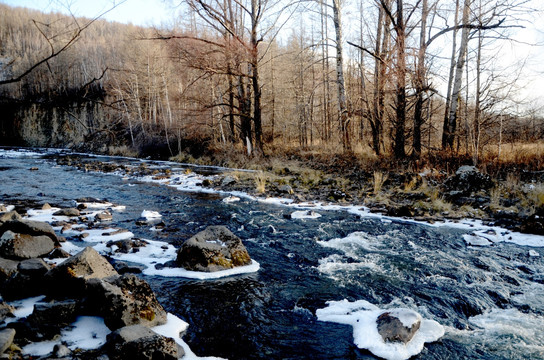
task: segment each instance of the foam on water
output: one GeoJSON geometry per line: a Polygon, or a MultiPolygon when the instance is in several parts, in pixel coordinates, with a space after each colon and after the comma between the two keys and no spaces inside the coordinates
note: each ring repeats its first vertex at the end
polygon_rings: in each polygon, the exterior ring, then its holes
{"type": "Polygon", "coordinates": [[[464,335],[468,338],[464,341],[474,341],[475,338],[491,352],[495,352],[499,355],[509,358],[513,358],[518,354],[523,354],[523,358],[527,359],[531,358],[538,359],[544,358],[544,317],[532,314],[523,313],[515,309],[494,309],[481,315],[474,316],[469,319],[470,323],[475,327],[475,331],[465,332],[464,335]]]}
{"type": "MultiPolygon", "coordinates": [[[[385,342],[378,332],[376,320],[380,315],[389,310],[384,310],[364,300],[360,300],[353,302],[344,300],[340,301],[333,301],[327,302],[327,307],[323,309],[318,309],[316,313],[318,320],[323,321],[351,325],[353,328],[353,333],[354,343],[357,347],[368,350],[375,355],[388,360],[404,360],[416,355],[422,351],[425,343],[436,341],[444,336],[445,330],[440,324],[433,320],[421,319],[421,326],[410,342],[405,344],[400,342],[385,342]]],[[[407,316],[402,315],[402,319],[408,323],[412,322],[412,315],[408,320],[407,316]]],[[[395,309],[393,310],[405,314],[409,313],[404,309],[395,309]]]]}

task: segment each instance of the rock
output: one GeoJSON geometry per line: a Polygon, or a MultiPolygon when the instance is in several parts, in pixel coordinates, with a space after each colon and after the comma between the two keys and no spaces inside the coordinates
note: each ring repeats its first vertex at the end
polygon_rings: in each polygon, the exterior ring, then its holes
{"type": "Polygon", "coordinates": [[[39,302],[34,305],[34,310],[27,320],[32,328],[37,334],[38,338],[45,339],[52,339],[59,334],[62,328],[68,326],[75,321],[79,307],[78,301],[69,299],[71,300],[55,301],[48,303],[43,303],[39,302]]]}
{"type": "Polygon", "coordinates": [[[121,328],[108,335],[107,340],[106,347],[111,360],[122,360],[126,359],[137,360],[153,360],[157,359],[164,360],[176,360],[184,356],[184,352],[182,348],[178,346],[174,339],[165,337],[141,325],[134,325],[121,328]]]}
{"type": "Polygon", "coordinates": [[[235,184],[238,181],[235,177],[231,176],[226,176],[222,179],[221,184],[221,186],[224,187],[235,184]]]}
{"type": "Polygon", "coordinates": [[[67,252],[61,248],[56,248],[50,252],[47,256],[47,258],[52,259],[65,258],[69,258],[71,255],[67,252]]]}
{"type": "Polygon", "coordinates": [[[332,190],[328,193],[327,198],[330,199],[337,201],[342,200],[347,200],[351,199],[351,196],[348,194],[340,190],[336,189],[335,189],[333,190],[332,190]]]}
{"type": "Polygon", "coordinates": [[[0,234],[2,234],[6,231],[11,231],[15,233],[24,234],[35,236],[47,236],[53,240],[55,246],[59,246],[59,242],[56,234],[50,224],[44,222],[22,219],[24,220],[14,220],[6,222],[0,226],[0,234]]]}
{"type": "Polygon", "coordinates": [[[13,329],[8,329],[10,328],[0,331],[0,354],[4,353],[6,350],[10,348],[12,344],[15,337],[16,331],[13,329]]]}
{"type": "Polygon", "coordinates": [[[23,261],[18,264],[18,272],[15,273],[6,281],[1,289],[2,293],[7,299],[12,300],[21,299],[41,295],[45,292],[45,288],[44,275],[51,267],[41,259],[36,258],[23,261]]]}
{"type": "Polygon", "coordinates": [[[114,275],[117,275],[117,273],[110,263],[104,257],[99,254],[92,247],[88,247],[77,254],[69,258],[45,274],[45,278],[47,282],[47,288],[50,295],[54,297],[56,296],[69,295],[76,297],[84,291],[86,283],[89,279],[99,279],[114,275]]]}
{"type": "Polygon", "coordinates": [[[137,239],[130,239],[126,240],[112,241],[108,242],[106,246],[112,248],[110,247],[115,246],[118,248],[114,251],[116,252],[125,253],[133,252],[138,252],[139,248],[147,246],[147,242],[137,239]]]}
{"type": "Polygon", "coordinates": [[[7,212],[8,210],[6,206],[2,204],[0,204],[0,212],[7,212]]]}
{"type": "Polygon", "coordinates": [[[18,220],[22,220],[22,217],[15,211],[8,211],[10,212],[5,212],[1,214],[0,215],[0,225],[1,225],[6,222],[11,221],[18,220]]]}
{"type": "Polygon", "coordinates": [[[287,185],[282,185],[278,187],[278,192],[282,194],[293,194],[294,192],[291,186],[287,185]]]}
{"type": "Polygon", "coordinates": [[[224,226],[210,226],[187,240],[181,247],[178,252],[176,261],[178,265],[189,270],[211,272],[229,269],[234,267],[247,265],[251,264],[251,259],[242,241],[224,226]]]}
{"type": "Polygon", "coordinates": [[[121,276],[117,275],[105,278],[89,280],[87,292],[88,298],[88,307],[91,312],[103,317],[106,325],[112,330],[131,325],[142,325],[150,327],[166,323],[167,313],[157,300],[155,295],[148,283],[132,274],[126,274],[121,276]]]}
{"type": "Polygon", "coordinates": [[[42,206],[42,210],[48,210],[52,208],[50,204],[46,203],[42,206]]]}
{"type": "Polygon", "coordinates": [[[13,314],[13,313],[15,310],[15,308],[6,303],[2,301],[0,301],[0,322],[4,321],[6,318],[15,316],[13,314]]]}
{"type": "Polygon", "coordinates": [[[387,214],[388,216],[399,217],[408,217],[410,218],[414,216],[413,208],[407,205],[403,205],[399,207],[393,207],[389,208],[387,214]]]}
{"type": "Polygon", "coordinates": [[[141,265],[129,265],[128,263],[121,261],[116,261],[113,265],[115,269],[118,273],[122,275],[123,274],[130,273],[135,274],[142,273],[142,272],[145,268],[145,266],[141,265]]]}
{"type": "Polygon", "coordinates": [[[58,358],[63,358],[67,357],[71,354],[71,350],[66,346],[61,344],[56,344],[53,349],[53,355],[58,358]]]}
{"type": "Polygon", "coordinates": [[[108,211],[106,210],[102,212],[95,215],[94,219],[96,220],[94,221],[110,221],[113,219],[112,214],[108,211]]]}
{"type": "Polygon", "coordinates": [[[52,251],[55,247],[55,244],[49,236],[41,235],[36,236],[27,234],[15,233],[10,230],[4,232],[0,240],[0,255],[4,257],[15,259],[27,259],[34,258],[45,255],[52,251]]]}
{"type": "Polygon", "coordinates": [[[18,271],[23,274],[34,276],[43,276],[46,272],[50,270],[51,268],[43,259],[39,258],[35,258],[22,261],[18,264],[18,271]]]}
{"type": "Polygon", "coordinates": [[[482,173],[474,166],[462,166],[457,170],[455,175],[445,180],[444,185],[445,190],[451,195],[450,197],[461,196],[469,196],[473,193],[483,190],[487,190],[493,187],[494,183],[490,176],[482,173]]]}
{"type": "Polygon", "coordinates": [[[75,217],[80,216],[80,212],[78,209],[74,208],[65,208],[67,209],[62,209],[55,212],[53,215],[58,216],[62,216],[75,217]]]}
{"type": "Polygon", "coordinates": [[[380,334],[385,342],[399,342],[408,343],[420,328],[422,318],[417,312],[407,309],[398,308],[385,312],[379,316],[376,321],[379,334],[380,334]]]}
{"type": "Polygon", "coordinates": [[[7,280],[10,277],[17,272],[17,268],[19,263],[19,261],[17,261],[0,257],[0,284],[7,280]]]}
{"type": "Polygon", "coordinates": [[[544,235],[544,216],[537,214],[533,214],[522,221],[520,228],[520,231],[524,233],[539,235],[544,235]]]}

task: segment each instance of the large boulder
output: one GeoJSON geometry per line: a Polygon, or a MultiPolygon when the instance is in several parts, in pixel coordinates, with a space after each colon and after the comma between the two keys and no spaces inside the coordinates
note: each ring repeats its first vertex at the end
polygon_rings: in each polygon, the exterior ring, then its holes
{"type": "Polygon", "coordinates": [[[12,344],[15,337],[15,335],[16,331],[12,329],[5,329],[0,331],[0,354],[4,353],[7,349],[9,349],[12,344]]]}
{"type": "Polygon", "coordinates": [[[61,297],[66,296],[74,298],[83,295],[86,286],[86,282],[91,279],[99,279],[118,274],[110,263],[102,256],[91,247],[88,247],[77,254],[69,258],[45,274],[45,278],[47,282],[47,289],[50,296],[55,297],[61,297]]]}
{"type": "Polygon", "coordinates": [[[0,238],[0,255],[7,258],[18,259],[27,259],[39,257],[47,254],[55,248],[55,244],[49,236],[40,235],[36,236],[12,232],[11,230],[6,230],[0,238]]]}
{"type": "Polygon", "coordinates": [[[459,167],[454,176],[449,177],[444,183],[444,187],[449,197],[469,196],[472,194],[484,190],[488,190],[494,186],[494,182],[489,175],[481,173],[476,167],[467,165],[459,167]]]}
{"type": "Polygon", "coordinates": [[[142,325],[150,327],[166,323],[167,317],[167,313],[157,300],[155,295],[147,282],[131,274],[125,274],[121,276],[117,275],[106,278],[89,280],[87,292],[88,297],[87,301],[90,312],[103,317],[106,325],[112,330],[131,325],[142,325]]]}
{"type": "Polygon", "coordinates": [[[126,359],[137,360],[176,360],[184,356],[184,351],[173,339],[158,334],[150,329],[140,325],[132,325],[117,330],[108,335],[106,346],[107,352],[111,360],[122,360],[126,359]]]}
{"type": "Polygon", "coordinates": [[[382,314],[378,317],[376,321],[379,334],[380,334],[385,342],[397,342],[408,343],[414,336],[420,327],[422,318],[417,312],[407,309],[393,309],[382,314]]]}
{"type": "Polygon", "coordinates": [[[178,251],[176,263],[180,266],[186,269],[196,271],[211,272],[218,271],[251,264],[251,259],[242,241],[224,226],[210,226],[187,240],[178,251]]]}
{"type": "Polygon", "coordinates": [[[28,235],[37,236],[48,236],[55,243],[55,247],[60,245],[59,240],[56,234],[51,225],[45,222],[36,221],[23,219],[24,220],[14,220],[8,221],[4,223],[0,226],[0,235],[9,230],[15,233],[24,234],[28,235]]]}

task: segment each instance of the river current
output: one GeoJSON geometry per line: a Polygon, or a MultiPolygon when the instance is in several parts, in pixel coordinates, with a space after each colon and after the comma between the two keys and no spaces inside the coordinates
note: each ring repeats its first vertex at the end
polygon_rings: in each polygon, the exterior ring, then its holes
{"type": "MultiPolygon", "coordinates": [[[[125,206],[125,210],[114,214],[113,225],[130,231],[140,238],[162,241],[177,246],[184,240],[210,225],[224,225],[242,239],[252,258],[261,265],[257,272],[216,279],[200,280],[177,277],[142,275],[150,284],[167,311],[188,322],[190,326],[183,338],[196,354],[232,359],[376,359],[369,351],[355,346],[352,326],[318,320],[316,310],[326,308],[328,301],[346,300],[350,302],[364,300],[381,308],[405,307],[419,312],[424,318],[438,321],[445,329],[445,335],[438,341],[426,344],[416,359],[544,359],[544,238],[536,236],[523,237],[517,242],[495,241],[487,243],[469,240],[476,229],[491,235],[500,230],[478,229],[454,224],[430,225],[317,206],[311,209],[317,216],[297,218],[290,215],[299,209],[279,202],[267,202],[245,197],[236,202],[223,201],[229,194],[200,191],[192,181],[173,187],[142,179],[78,170],[72,167],[56,165],[55,158],[62,155],[48,151],[48,155],[0,150],[1,201],[7,204],[19,199],[70,207],[78,197],[95,197],[125,206]],[[135,223],[144,209],[160,212],[166,227],[161,233],[135,223]]],[[[185,167],[171,163],[146,162],[150,166],[172,169],[173,174],[188,174],[185,167]]],[[[97,159],[139,166],[142,160],[101,157],[97,159]]],[[[220,169],[192,168],[193,172],[211,176],[220,169]]],[[[503,233],[503,239],[515,236],[503,233]]]]}

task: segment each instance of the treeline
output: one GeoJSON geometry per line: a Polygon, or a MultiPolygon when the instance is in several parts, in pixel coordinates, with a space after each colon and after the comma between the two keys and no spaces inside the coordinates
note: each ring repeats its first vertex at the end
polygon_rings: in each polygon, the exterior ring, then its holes
{"type": "Polygon", "coordinates": [[[514,15],[523,9],[525,1],[366,0],[349,6],[358,8],[357,15],[342,21],[344,3],[339,0],[291,3],[262,0],[186,0],[184,16],[169,28],[151,29],[99,20],[74,18],[59,14],[47,14],[0,4],[0,106],[2,113],[0,133],[2,144],[22,144],[38,146],[69,146],[105,151],[124,146],[145,155],[170,156],[186,151],[197,155],[207,149],[237,149],[251,155],[312,148],[324,152],[372,152],[379,156],[392,155],[397,159],[418,158],[430,152],[445,150],[470,154],[475,163],[487,145],[537,141],[544,136],[544,122],[535,114],[529,116],[515,111],[515,71],[508,73],[490,61],[498,55],[490,50],[518,22],[514,15]]]}

